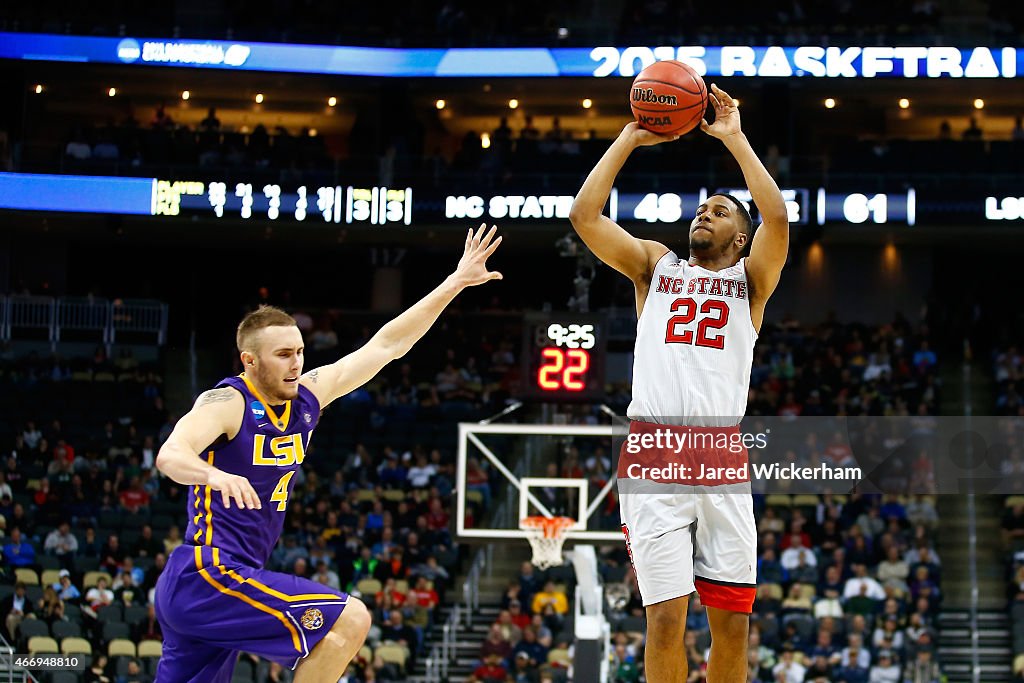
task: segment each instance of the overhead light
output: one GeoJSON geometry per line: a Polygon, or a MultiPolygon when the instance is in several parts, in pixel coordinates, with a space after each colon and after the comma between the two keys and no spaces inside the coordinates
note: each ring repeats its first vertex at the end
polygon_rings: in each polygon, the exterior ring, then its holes
{"type": "Polygon", "coordinates": [[[984,108],[985,104],[984,100],[980,98],[978,98],[974,100],[973,104],[974,108],[979,110],[984,108]]]}
{"type": "Polygon", "coordinates": [[[107,93],[109,97],[113,97],[117,95],[117,90],[115,87],[111,87],[108,89],[108,93],[107,93]]]}
{"type": "Polygon", "coordinates": [[[181,99],[186,101],[190,99],[190,91],[188,90],[184,90],[181,94],[181,99]]]}
{"type": "Polygon", "coordinates": [[[484,149],[488,149],[491,145],[491,141],[490,134],[486,132],[481,134],[481,147],[484,149]]]}
{"type": "Polygon", "coordinates": [[[328,106],[331,107],[335,107],[337,104],[337,98],[333,96],[330,96],[328,100],[328,106]]]}
{"type": "Polygon", "coordinates": [[[824,100],[824,106],[828,109],[833,109],[836,105],[836,100],[832,98],[828,98],[824,100]]]}
{"type": "Polygon", "coordinates": [[[318,133],[317,129],[315,128],[310,128],[308,132],[309,137],[316,137],[318,133]]]}
{"type": "Polygon", "coordinates": [[[582,100],[582,107],[585,109],[589,109],[593,106],[593,102],[590,98],[586,98],[582,100]]]}
{"type": "Polygon", "coordinates": [[[438,99],[435,103],[435,107],[439,110],[443,110],[446,106],[446,101],[443,99],[438,99]]]}
{"type": "Polygon", "coordinates": [[[736,107],[739,107],[741,103],[740,99],[738,98],[733,98],[733,102],[736,107]]]}
{"type": "Polygon", "coordinates": [[[910,100],[906,98],[901,98],[898,102],[899,107],[902,109],[908,109],[910,106],[910,100]]]}
{"type": "Polygon", "coordinates": [[[257,93],[255,97],[255,102],[258,104],[262,104],[264,101],[264,95],[261,93],[257,93]]]}
{"type": "Polygon", "coordinates": [[[517,109],[519,106],[519,100],[514,98],[509,100],[508,105],[510,109],[517,109]]]}
{"type": "Polygon", "coordinates": [[[43,91],[43,86],[40,84],[38,84],[34,86],[34,92],[37,94],[41,94],[43,91]]]}
{"type": "Polygon", "coordinates": [[[565,39],[569,37],[569,29],[566,27],[559,27],[557,31],[557,35],[559,39],[565,39]]]}

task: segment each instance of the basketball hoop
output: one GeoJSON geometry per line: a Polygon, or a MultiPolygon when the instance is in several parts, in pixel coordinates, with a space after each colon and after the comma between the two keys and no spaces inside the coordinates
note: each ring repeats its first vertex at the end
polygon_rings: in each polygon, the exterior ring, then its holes
{"type": "Polygon", "coordinates": [[[561,516],[557,517],[532,516],[521,519],[520,528],[525,532],[533,550],[532,564],[543,570],[553,566],[558,566],[563,563],[562,548],[568,530],[577,522],[573,518],[561,516]]]}

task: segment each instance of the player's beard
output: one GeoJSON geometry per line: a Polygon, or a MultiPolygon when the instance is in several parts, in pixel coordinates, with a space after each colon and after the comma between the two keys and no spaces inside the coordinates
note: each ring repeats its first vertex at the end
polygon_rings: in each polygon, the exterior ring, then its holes
{"type": "Polygon", "coordinates": [[[698,237],[696,233],[690,235],[689,248],[691,253],[695,251],[706,251],[711,249],[715,246],[712,237],[703,235],[698,237]]]}

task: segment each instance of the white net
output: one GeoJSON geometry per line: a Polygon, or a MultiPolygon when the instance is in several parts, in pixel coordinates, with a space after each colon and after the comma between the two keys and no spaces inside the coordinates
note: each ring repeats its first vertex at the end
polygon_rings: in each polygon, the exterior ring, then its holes
{"type": "Polygon", "coordinates": [[[555,566],[561,566],[564,562],[562,547],[568,530],[576,523],[574,519],[566,517],[529,517],[521,520],[520,528],[525,531],[533,551],[532,564],[542,570],[555,566]]]}

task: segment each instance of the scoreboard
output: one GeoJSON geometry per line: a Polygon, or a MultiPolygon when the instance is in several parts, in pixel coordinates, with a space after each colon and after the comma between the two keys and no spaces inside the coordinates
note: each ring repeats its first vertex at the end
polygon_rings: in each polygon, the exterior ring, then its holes
{"type": "Polygon", "coordinates": [[[584,401],[601,399],[605,393],[606,322],[604,315],[592,313],[527,312],[524,317],[522,354],[523,394],[527,398],[549,401],[584,401]]]}
{"type": "MultiPolygon", "coordinates": [[[[232,220],[316,225],[333,224],[391,227],[465,225],[466,220],[492,220],[504,223],[559,223],[567,221],[577,187],[554,192],[510,194],[450,195],[407,187],[343,185],[289,184],[225,178],[205,180],[0,173],[0,210],[67,212],[152,216],[161,221],[189,219],[232,220]]],[[[889,187],[845,185],[840,189],[827,187],[781,187],[791,225],[927,227],[932,225],[969,224],[1013,225],[1024,221],[1024,192],[1019,185],[981,190],[967,187],[919,189],[895,182],[889,187]]],[[[760,218],[745,188],[707,186],[691,189],[627,192],[613,187],[604,213],[621,224],[647,224],[654,228],[689,224],[698,206],[714,193],[727,192],[746,204],[756,224],[760,218]]]]}

